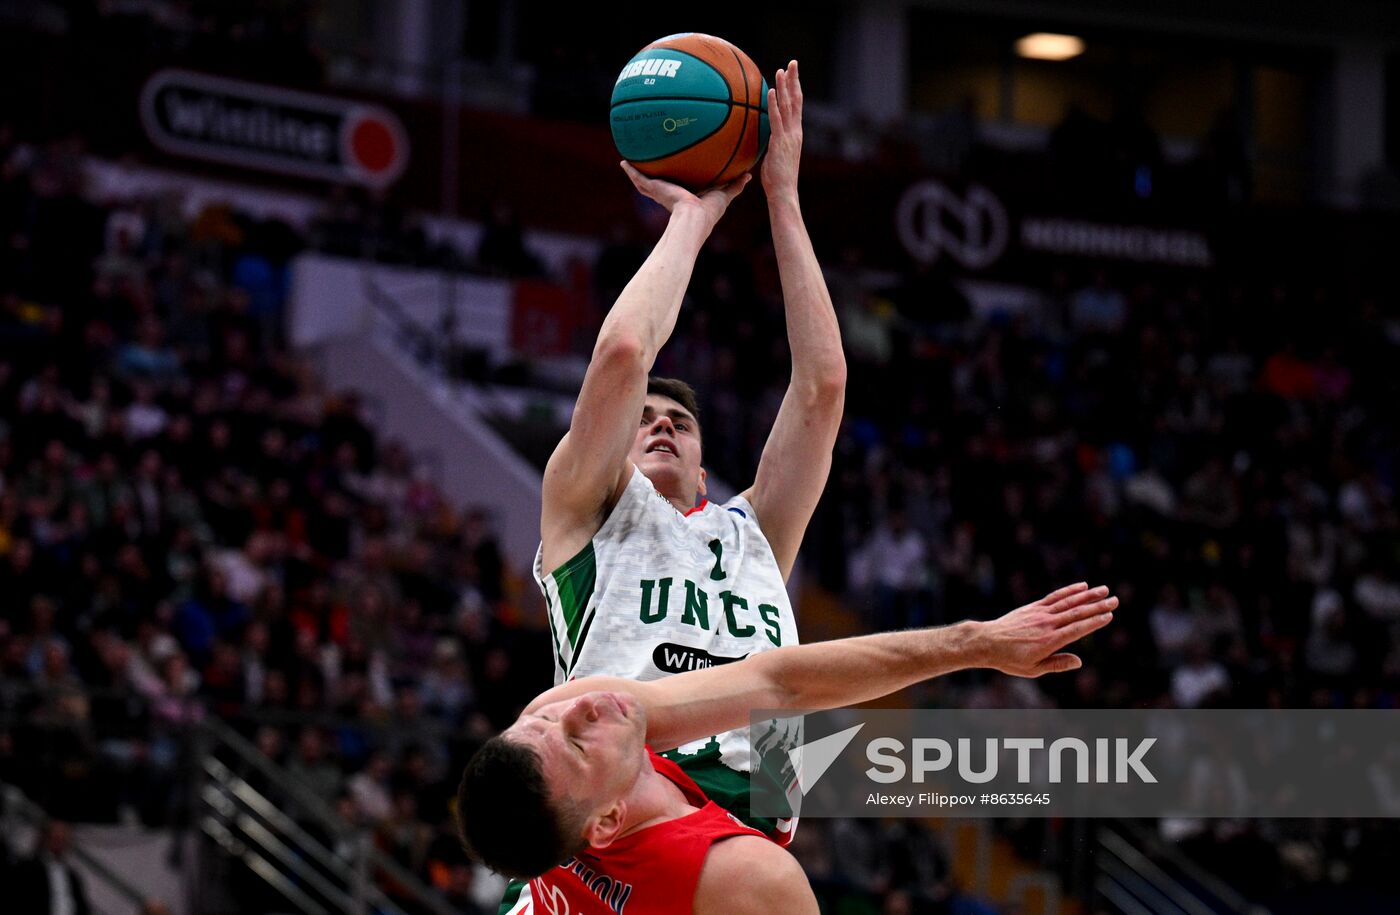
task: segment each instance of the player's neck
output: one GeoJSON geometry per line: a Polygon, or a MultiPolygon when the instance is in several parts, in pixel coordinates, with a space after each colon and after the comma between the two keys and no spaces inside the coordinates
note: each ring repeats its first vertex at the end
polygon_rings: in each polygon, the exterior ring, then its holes
{"type": "Polygon", "coordinates": [[[699,503],[693,480],[688,484],[670,479],[668,475],[658,474],[656,478],[647,474],[648,481],[657,492],[683,514],[689,511],[699,503]]]}
{"type": "Polygon", "coordinates": [[[657,487],[657,492],[680,513],[685,514],[692,510],[699,502],[693,492],[687,495],[657,487]]]}
{"type": "Polygon", "coordinates": [[[627,822],[620,834],[624,836],[647,827],[688,815],[698,809],[690,803],[680,788],[667,778],[653,770],[639,780],[628,800],[627,822]]]}
{"type": "Polygon", "coordinates": [[[659,492],[678,512],[685,514],[692,510],[700,502],[693,488],[688,490],[684,487],[670,488],[664,488],[653,482],[659,492]]]}

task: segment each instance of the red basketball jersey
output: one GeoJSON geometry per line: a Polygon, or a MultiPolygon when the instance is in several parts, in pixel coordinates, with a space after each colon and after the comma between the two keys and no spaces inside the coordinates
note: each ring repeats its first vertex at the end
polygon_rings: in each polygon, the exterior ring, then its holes
{"type": "Polygon", "coordinates": [[[699,875],[709,849],[714,842],[731,836],[750,835],[768,838],[760,831],[750,828],[710,800],[676,763],[648,751],[654,769],[679,787],[689,802],[701,808],[690,814],[641,829],[615,841],[608,847],[583,853],[528,883],[529,906],[511,907],[509,911],[542,915],[672,915],[691,912],[699,875]]]}

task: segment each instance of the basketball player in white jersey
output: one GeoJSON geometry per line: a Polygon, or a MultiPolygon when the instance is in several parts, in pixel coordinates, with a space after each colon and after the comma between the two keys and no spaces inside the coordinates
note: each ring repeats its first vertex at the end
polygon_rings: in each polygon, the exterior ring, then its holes
{"type": "MultiPolygon", "coordinates": [[[[693,393],[685,383],[648,377],[657,353],[672,333],[697,255],[713,228],[751,176],[696,195],[675,185],[646,177],[623,163],[636,188],[671,212],[660,241],[611,309],[601,328],[567,433],[554,451],[544,474],[540,546],[533,571],[547,601],[556,658],[555,682],[605,674],[643,681],[724,663],[797,642],[797,630],[785,587],[807,524],[825,486],[843,407],[846,370],[835,313],[801,215],[797,186],[801,144],[802,95],[795,60],[777,74],[769,101],[771,138],[762,170],[783,294],[792,364],[790,382],[751,486],[721,506],[707,501],[702,455],[703,427],[693,393]]],[[[711,798],[742,817],[747,815],[749,754],[746,732],[737,731],[681,746],[676,756],[711,798]]],[[[758,823],[766,832],[783,831],[782,823],[758,823]]]]}

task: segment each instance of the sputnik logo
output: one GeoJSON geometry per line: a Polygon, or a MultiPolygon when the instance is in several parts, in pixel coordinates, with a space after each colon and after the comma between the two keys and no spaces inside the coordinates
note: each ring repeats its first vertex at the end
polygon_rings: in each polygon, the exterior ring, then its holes
{"type": "Polygon", "coordinates": [[[861,723],[846,729],[787,750],[797,781],[788,791],[788,800],[797,814],[800,799],[808,794],[865,725],[861,723]]]}

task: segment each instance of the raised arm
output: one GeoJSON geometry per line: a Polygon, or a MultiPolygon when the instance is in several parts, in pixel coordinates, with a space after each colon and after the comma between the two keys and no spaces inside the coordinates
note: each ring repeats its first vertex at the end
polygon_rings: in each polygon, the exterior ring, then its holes
{"type": "Polygon", "coordinates": [[[753,486],[746,493],[785,579],[790,575],[804,532],[827,482],[833,449],[843,412],[846,368],[835,311],[801,214],[797,186],[802,140],[802,97],[796,60],[777,73],[769,97],[771,137],[762,171],[783,295],[792,369],[789,385],[762,454],[753,486]]]}
{"type": "Polygon", "coordinates": [[[698,196],[667,182],[646,178],[625,162],[622,166],[638,190],[665,206],[671,214],[666,230],[645,262],[624,289],[602,324],[571,420],[570,427],[549,460],[543,479],[541,531],[547,571],[569,557],[594,533],[627,482],[628,457],[645,398],[647,376],[657,354],[671,334],[700,248],[729,204],[749,181],[748,175],[698,196]]]}
{"type": "Polygon", "coordinates": [[[644,683],[609,677],[586,678],[561,685],[537,697],[525,711],[599,689],[626,692],[638,698],[647,711],[647,739],[655,750],[669,749],[689,741],[746,725],[752,709],[819,710],[863,703],[931,678],[971,667],[986,667],[1026,678],[1080,667],[1080,658],[1060,649],[1109,623],[1118,602],[1105,587],[1092,588],[1082,583],[1066,587],[990,622],[967,621],[944,627],[887,633],[781,648],[755,654],[741,661],[644,683]]]}

